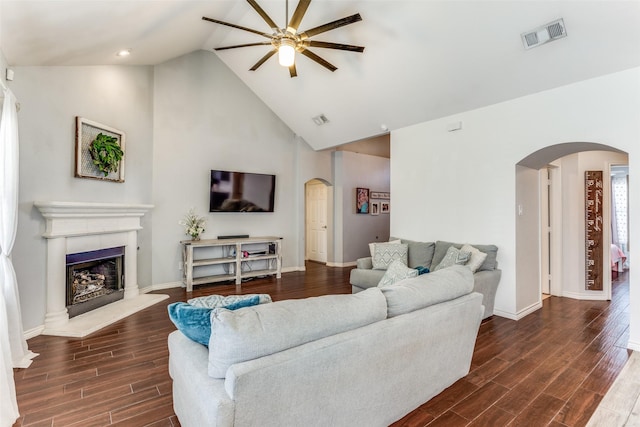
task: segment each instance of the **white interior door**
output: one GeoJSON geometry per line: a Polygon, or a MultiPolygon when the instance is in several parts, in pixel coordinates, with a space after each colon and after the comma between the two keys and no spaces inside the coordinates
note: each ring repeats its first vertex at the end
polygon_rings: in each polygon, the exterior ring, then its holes
{"type": "Polygon", "coordinates": [[[306,216],[307,240],[307,259],[314,261],[325,263],[327,262],[327,188],[322,182],[309,182],[306,187],[306,200],[307,212],[306,216]]]}

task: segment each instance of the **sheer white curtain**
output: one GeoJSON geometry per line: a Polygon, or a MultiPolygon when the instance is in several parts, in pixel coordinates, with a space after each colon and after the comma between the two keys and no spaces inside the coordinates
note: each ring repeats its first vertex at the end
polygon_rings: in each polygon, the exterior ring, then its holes
{"type": "Polygon", "coordinates": [[[627,176],[613,176],[612,179],[613,201],[612,205],[615,210],[615,226],[617,233],[615,238],[619,247],[626,253],[627,248],[628,230],[627,205],[627,196],[628,192],[627,187],[627,176]]]}
{"type": "Polygon", "coordinates": [[[18,198],[18,170],[19,164],[18,141],[18,123],[16,99],[10,90],[4,89],[4,100],[0,125],[0,188],[0,283],[1,287],[0,300],[0,392],[0,427],[11,426],[18,416],[13,373],[13,367],[25,368],[31,364],[31,359],[37,355],[29,351],[24,337],[21,316],[17,282],[10,256],[15,240],[17,228],[18,198]]]}

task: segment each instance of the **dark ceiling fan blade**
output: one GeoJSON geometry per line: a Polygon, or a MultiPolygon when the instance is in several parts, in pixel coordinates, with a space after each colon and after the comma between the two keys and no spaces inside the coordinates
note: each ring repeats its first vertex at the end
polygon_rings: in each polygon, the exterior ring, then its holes
{"type": "Polygon", "coordinates": [[[303,49],[299,52],[304,55],[323,66],[333,72],[338,68],[336,67],[322,58],[310,51],[306,49],[303,49]]]}
{"type": "Polygon", "coordinates": [[[297,76],[297,72],[296,68],[295,63],[289,67],[290,77],[292,78],[297,76]]]}
{"type": "Polygon", "coordinates": [[[288,24],[287,30],[293,33],[296,33],[306,11],[311,1],[312,0],[300,0],[288,24]]]}
{"type": "Polygon", "coordinates": [[[302,40],[306,39],[318,34],[338,28],[347,25],[357,22],[362,20],[362,19],[359,13],[353,15],[334,21],[325,24],[305,31],[298,34],[302,40]]]}
{"type": "Polygon", "coordinates": [[[257,3],[255,0],[247,0],[247,1],[269,26],[275,33],[279,32],[279,28],[277,25],[268,15],[257,3]]]}
{"type": "Polygon", "coordinates": [[[301,43],[305,46],[323,48],[352,51],[357,52],[363,52],[366,47],[360,46],[350,45],[328,42],[308,40],[305,40],[301,43]]]}
{"type": "Polygon", "coordinates": [[[213,49],[217,51],[220,50],[224,50],[237,48],[255,46],[270,45],[273,43],[269,42],[257,42],[255,43],[241,44],[239,45],[227,46],[216,48],[213,49]]]}
{"type": "Polygon", "coordinates": [[[250,71],[255,71],[265,62],[278,51],[274,48],[261,58],[254,66],[250,68],[250,71]]]}
{"type": "Polygon", "coordinates": [[[245,27],[234,24],[229,23],[211,18],[205,17],[203,15],[202,19],[211,22],[219,24],[246,31],[263,36],[264,37],[271,39],[272,35],[255,30],[245,27]]]}

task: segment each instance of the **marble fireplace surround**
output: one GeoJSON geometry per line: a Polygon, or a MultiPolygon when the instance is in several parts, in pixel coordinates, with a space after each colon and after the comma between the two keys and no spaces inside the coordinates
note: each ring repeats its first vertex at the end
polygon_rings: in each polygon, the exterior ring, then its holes
{"type": "Polygon", "coordinates": [[[137,281],[137,231],[141,229],[140,218],[153,207],[153,205],[43,201],[34,203],[44,217],[46,225],[43,237],[47,240],[46,261],[46,311],[43,334],[73,337],[83,337],[169,297],[166,295],[150,295],[140,294],[137,281]],[[66,307],[66,254],[104,249],[119,246],[125,246],[125,283],[124,298],[70,319],[66,307]]]}

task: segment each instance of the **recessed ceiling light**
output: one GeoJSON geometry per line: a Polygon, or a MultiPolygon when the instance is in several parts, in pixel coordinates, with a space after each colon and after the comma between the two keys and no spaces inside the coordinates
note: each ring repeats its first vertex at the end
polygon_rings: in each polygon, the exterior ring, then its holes
{"type": "Polygon", "coordinates": [[[121,57],[125,57],[130,55],[131,53],[131,49],[125,49],[118,51],[116,54],[116,56],[121,57]]]}

